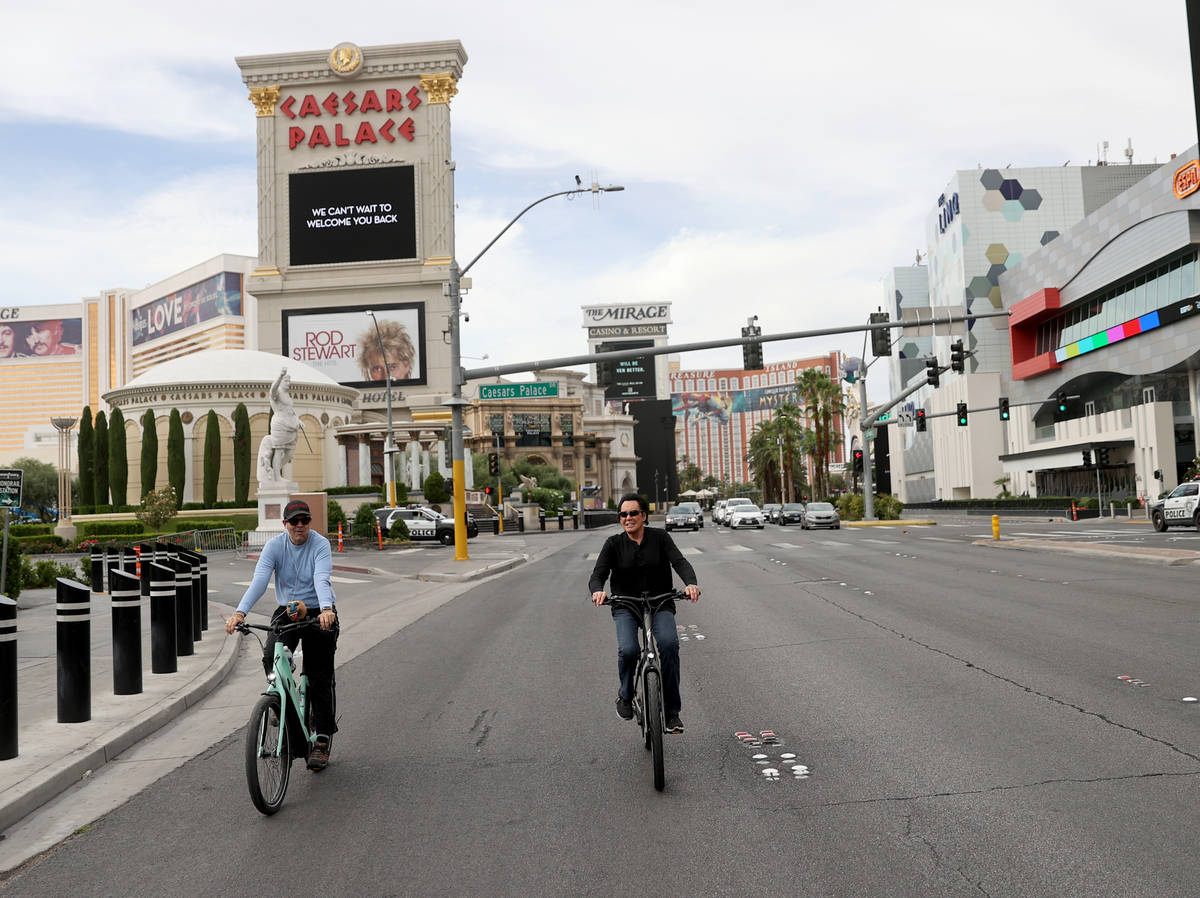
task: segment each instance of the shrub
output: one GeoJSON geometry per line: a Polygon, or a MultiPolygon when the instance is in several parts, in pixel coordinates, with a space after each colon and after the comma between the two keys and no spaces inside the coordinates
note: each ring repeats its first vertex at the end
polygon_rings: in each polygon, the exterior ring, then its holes
{"type": "Polygon", "coordinates": [[[409,530],[405,521],[397,518],[393,523],[387,535],[389,539],[404,541],[409,541],[410,537],[409,530]]]}
{"type": "Polygon", "coordinates": [[[168,485],[161,489],[149,491],[143,499],[141,507],[136,514],[138,520],[148,531],[159,532],[165,522],[176,516],[177,512],[177,501],[174,486],[168,485]]]}
{"type": "Polygon", "coordinates": [[[52,534],[53,526],[48,524],[16,524],[9,527],[10,536],[15,537],[39,535],[48,535],[52,534]]]}
{"type": "MultiPolygon", "coordinates": [[[[33,563],[27,558],[21,558],[20,577],[22,587],[31,589],[51,587],[55,585],[57,578],[77,579],[74,568],[66,564],[61,564],[49,559],[43,559],[33,563]]],[[[90,582],[90,566],[88,579],[82,582],[90,582]]]]}
{"type": "Polygon", "coordinates": [[[559,508],[563,505],[564,495],[560,490],[545,488],[539,486],[528,491],[529,495],[527,500],[536,503],[549,515],[557,515],[559,508]]]}
{"type": "Polygon", "coordinates": [[[87,522],[79,524],[78,531],[81,536],[96,536],[94,537],[121,535],[141,534],[145,529],[142,524],[136,521],[100,521],[96,522],[87,522]]]}
{"type": "Polygon", "coordinates": [[[357,537],[375,537],[377,526],[377,519],[374,513],[374,509],[382,507],[383,503],[365,503],[358,508],[354,518],[351,535],[357,537]]]}
{"type": "Polygon", "coordinates": [[[335,533],[339,523],[343,525],[344,530],[349,530],[349,521],[340,503],[332,499],[327,499],[327,508],[328,532],[335,533]]]}
{"type": "Polygon", "coordinates": [[[426,502],[433,503],[443,502],[450,498],[446,488],[446,480],[440,472],[434,471],[425,480],[423,484],[424,495],[426,502]]]}

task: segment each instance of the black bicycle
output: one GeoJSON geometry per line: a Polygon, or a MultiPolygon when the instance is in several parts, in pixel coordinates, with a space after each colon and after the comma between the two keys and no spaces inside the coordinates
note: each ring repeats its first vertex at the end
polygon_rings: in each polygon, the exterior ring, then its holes
{"type": "Polygon", "coordinates": [[[665,785],[663,738],[666,731],[660,656],[652,625],[653,615],[671,601],[687,598],[682,592],[674,591],[655,596],[644,595],[640,597],[610,595],[604,603],[629,610],[639,621],[642,648],[634,678],[633,709],[643,737],[645,748],[651,752],[653,766],[655,790],[662,791],[665,785]]]}

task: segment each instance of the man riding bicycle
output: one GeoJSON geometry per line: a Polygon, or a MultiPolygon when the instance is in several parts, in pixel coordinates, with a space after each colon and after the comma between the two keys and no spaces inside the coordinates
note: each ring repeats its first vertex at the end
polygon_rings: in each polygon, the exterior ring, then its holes
{"type": "MultiPolygon", "coordinates": [[[[271,619],[273,624],[287,617],[289,602],[302,601],[307,615],[319,609],[318,622],[321,629],[306,629],[285,634],[281,640],[293,652],[298,642],[303,642],[304,669],[309,681],[308,697],[313,711],[313,724],[317,733],[316,746],[309,755],[307,765],[310,770],[322,770],[328,765],[331,737],[336,731],[334,661],[340,627],[330,580],[332,568],[330,543],[325,537],[310,530],[311,510],[304,500],[292,500],[286,505],[283,516],[286,532],[272,538],[264,545],[251,582],[234,612],[226,621],[226,631],[231,634],[268,587],[272,573],[275,577],[275,596],[278,606],[271,619]]],[[[263,663],[268,674],[272,671],[276,636],[272,633],[265,641],[263,663]]]]}
{"type": "MultiPolygon", "coordinates": [[[[685,584],[684,594],[695,603],[701,594],[694,569],[666,531],[647,527],[648,505],[643,497],[631,493],[623,496],[619,504],[621,532],[608,538],[601,549],[589,581],[593,602],[598,606],[606,601],[604,583],[611,578],[612,592],[618,595],[640,596],[644,593],[655,595],[673,590],[672,567],[685,584]]],[[[653,633],[659,648],[663,677],[664,708],[667,732],[682,733],[680,690],[679,641],[675,623],[675,603],[669,602],[652,617],[653,633]]],[[[626,721],[633,717],[634,676],[640,653],[638,638],[639,619],[625,608],[614,608],[612,612],[617,632],[619,687],[616,705],[617,715],[626,721]]]]}

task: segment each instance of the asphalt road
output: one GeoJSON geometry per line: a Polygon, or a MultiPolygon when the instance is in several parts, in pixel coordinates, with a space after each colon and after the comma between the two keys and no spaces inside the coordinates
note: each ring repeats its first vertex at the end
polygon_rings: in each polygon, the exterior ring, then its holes
{"type": "MultiPolygon", "coordinates": [[[[700,575],[703,598],[681,610],[685,734],[667,738],[667,791],[657,794],[636,728],[615,716],[615,640],[608,612],[586,602],[586,579],[602,534],[465,592],[338,670],[341,725],[330,769],[314,776],[297,764],[284,809],[272,819],[256,814],[245,792],[240,730],[2,883],[18,895],[609,895],[643,889],[687,895],[976,896],[1193,896],[1200,886],[1193,827],[1200,782],[1200,705],[1180,700],[1200,693],[1195,647],[1200,621],[1194,569],[1042,552],[1003,551],[971,542],[991,530],[987,519],[948,527],[803,532],[799,529],[675,534],[700,575]],[[747,746],[735,733],[776,732],[779,745],[747,746]]],[[[1136,535],[1164,542],[1189,532],[1152,533],[1146,525],[1136,535]]]]}

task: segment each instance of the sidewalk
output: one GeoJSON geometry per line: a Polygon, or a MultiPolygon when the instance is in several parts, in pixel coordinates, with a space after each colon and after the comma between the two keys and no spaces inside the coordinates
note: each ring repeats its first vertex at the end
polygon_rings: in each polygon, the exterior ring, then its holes
{"type": "MultiPolygon", "coordinates": [[[[114,695],[110,598],[105,594],[91,595],[91,720],[81,723],[58,723],[56,589],[23,590],[17,601],[18,756],[0,763],[0,837],[16,823],[75,784],[90,777],[117,756],[196,705],[220,685],[233,670],[247,641],[225,637],[223,614],[228,613],[229,591],[222,592],[220,604],[210,599],[208,625],[194,645],[194,655],[179,657],[177,673],[152,674],[149,599],[142,598],[143,693],[135,695],[114,695]]],[[[334,571],[366,573],[427,583],[464,583],[510,569],[530,559],[523,540],[475,539],[469,543],[469,560],[455,561],[453,548],[422,549],[334,554],[334,571]]],[[[227,553],[212,553],[209,560],[224,559],[227,553]]],[[[250,617],[260,617],[261,602],[250,617]]]]}

